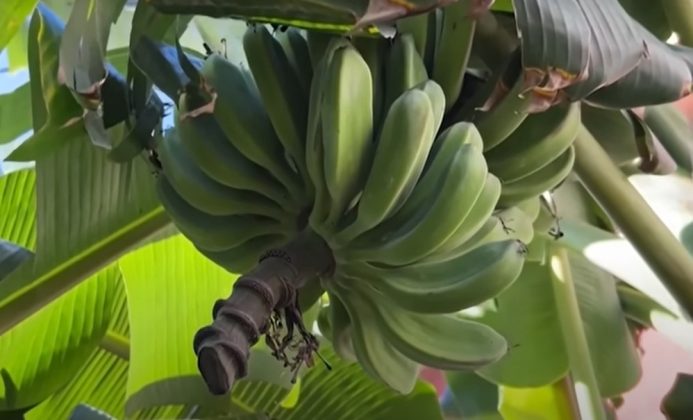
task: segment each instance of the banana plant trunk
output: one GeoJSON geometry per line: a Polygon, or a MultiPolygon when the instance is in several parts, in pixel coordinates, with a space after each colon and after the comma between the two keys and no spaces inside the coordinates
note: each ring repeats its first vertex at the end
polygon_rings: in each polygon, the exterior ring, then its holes
{"type": "Polygon", "coordinates": [[[268,250],[253,269],[241,276],[235,283],[230,297],[216,302],[213,311],[214,323],[199,330],[194,339],[194,349],[198,359],[198,368],[211,393],[219,395],[229,392],[235,381],[246,376],[250,349],[262,335],[266,336],[268,346],[274,351],[274,355],[297,371],[301,364],[306,362],[317,349],[317,340],[304,328],[298,304],[298,290],[312,281],[319,281],[319,277],[332,271],[334,267],[334,260],[330,248],[319,236],[310,231],[305,231],[283,247],[268,250]],[[302,342],[295,360],[289,361],[284,352],[292,340],[294,327],[298,328],[302,342]],[[283,317],[287,331],[286,335],[279,337],[277,330],[282,328],[276,324],[283,317]]]}

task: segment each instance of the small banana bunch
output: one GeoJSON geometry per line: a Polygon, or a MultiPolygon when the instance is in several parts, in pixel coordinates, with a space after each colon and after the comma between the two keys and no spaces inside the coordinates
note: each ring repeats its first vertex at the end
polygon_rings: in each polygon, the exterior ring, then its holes
{"type": "Polygon", "coordinates": [[[199,70],[202,89],[183,91],[178,100],[178,128],[166,137],[158,151],[163,171],[157,182],[159,197],[176,226],[204,255],[234,273],[250,270],[265,250],[284,244],[308,228],[322,237],[332,251],[336,265],[332,275],[319,279],[330,303],[319,312],[319,328],[343,358],[358,361],[369,374],[403,393],[412,390],[420,364],[445,369],[476,369],[499,359],[507,352],[507,342],[491,328],[457,315],[460,311],[491,299],[510,286],[520,275],[540,210],[538,195],[562,181],[574,160],[571,144],[579,124],[579,108],[569,105],[525,118],[491,147],[473,122],[450,119],[451,112],[461,100],[469,51],[456,52],[475,29],[465,1],[437,11],[405,20],[393,41],[376,38],[346,38],[315,32],[302,33],[293,29],[272,35],[264,26],[250,26],[243,38],[249,72],[214,54],[207,58],[199,70]]]}

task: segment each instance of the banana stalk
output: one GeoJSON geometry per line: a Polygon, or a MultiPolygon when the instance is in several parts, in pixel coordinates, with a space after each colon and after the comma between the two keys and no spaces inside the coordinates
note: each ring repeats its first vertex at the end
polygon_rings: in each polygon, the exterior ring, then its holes
{"type": "Polygon", "coordinates": [[[677,239],[662,222],[625,176],[613,163],[605,152],[587,129],[582,126],[574,144],[576,156],[574,170],[585,187],[643,257],[660,279],[690,316],[693,315],[693,259],[677,239]]]}

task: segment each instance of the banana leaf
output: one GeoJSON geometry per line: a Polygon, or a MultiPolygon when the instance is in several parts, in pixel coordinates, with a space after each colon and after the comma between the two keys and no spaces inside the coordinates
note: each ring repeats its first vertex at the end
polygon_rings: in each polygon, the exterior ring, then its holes
{"type": "Polygon", "coordinates": [[[0,51],[4,48],[20,28],[24,20],[32,11],[38,2],[38,0],[4,0],[0,5],[0,51]]]}
{"type": "Polygon", "coordinates": [[[653,35],[627,13],[617,0],[514,0],[517,29],[520,35],[526,88],[535,92],[538,99],[534,110],[539,111],[561,100],[586,100],[595,105],[614,108],[624,108],[658,104],[674,101],[690,93],[692,79],[691,72],[684,58],[688,51],[674,50],[653,35]]]}

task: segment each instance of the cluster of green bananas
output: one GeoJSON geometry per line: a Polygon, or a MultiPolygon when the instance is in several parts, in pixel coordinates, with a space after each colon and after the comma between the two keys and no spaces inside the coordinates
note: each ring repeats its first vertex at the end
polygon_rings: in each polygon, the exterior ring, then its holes
{"type": "Polygon", "coordinates": [[[178,99],[177,127],[164,140],[158,150],[163,170],[157,182],[159,197],[177,227],[204,255],[234,273],[250,270],[262,252],[287,242],[307,228],[319,234],[331,248],[336,264],[333,274],[320,279],[330,303],[321,309],[318,326],[342,357],[358,361],[370,375],[405,393],[413,387],[420,364],[446,369],[474,369],[496,361],[507,351],[506,340],[490,328],[457,315],[460,310],[482,303],[508,288],[521,273],[540,209],[538,194],[563,180],[566,162],[572,160],[571,137],[577,108],[570,106],[523,119],[518,129],[490,147],[475,124],[447,118],[460,97],[469,54],[454,53],[461,32],[470,36],[473,25],[466,2],[402,22],[402,32],[391,41],[380,38],[346,38],[318,32],[303,33],[293,29],[273,34],[263,26],[250,26],[243,39],[249,71],[232,64],[217,54],[209,56],[200,68],[201,88],[186,90],[178,99]]]}

